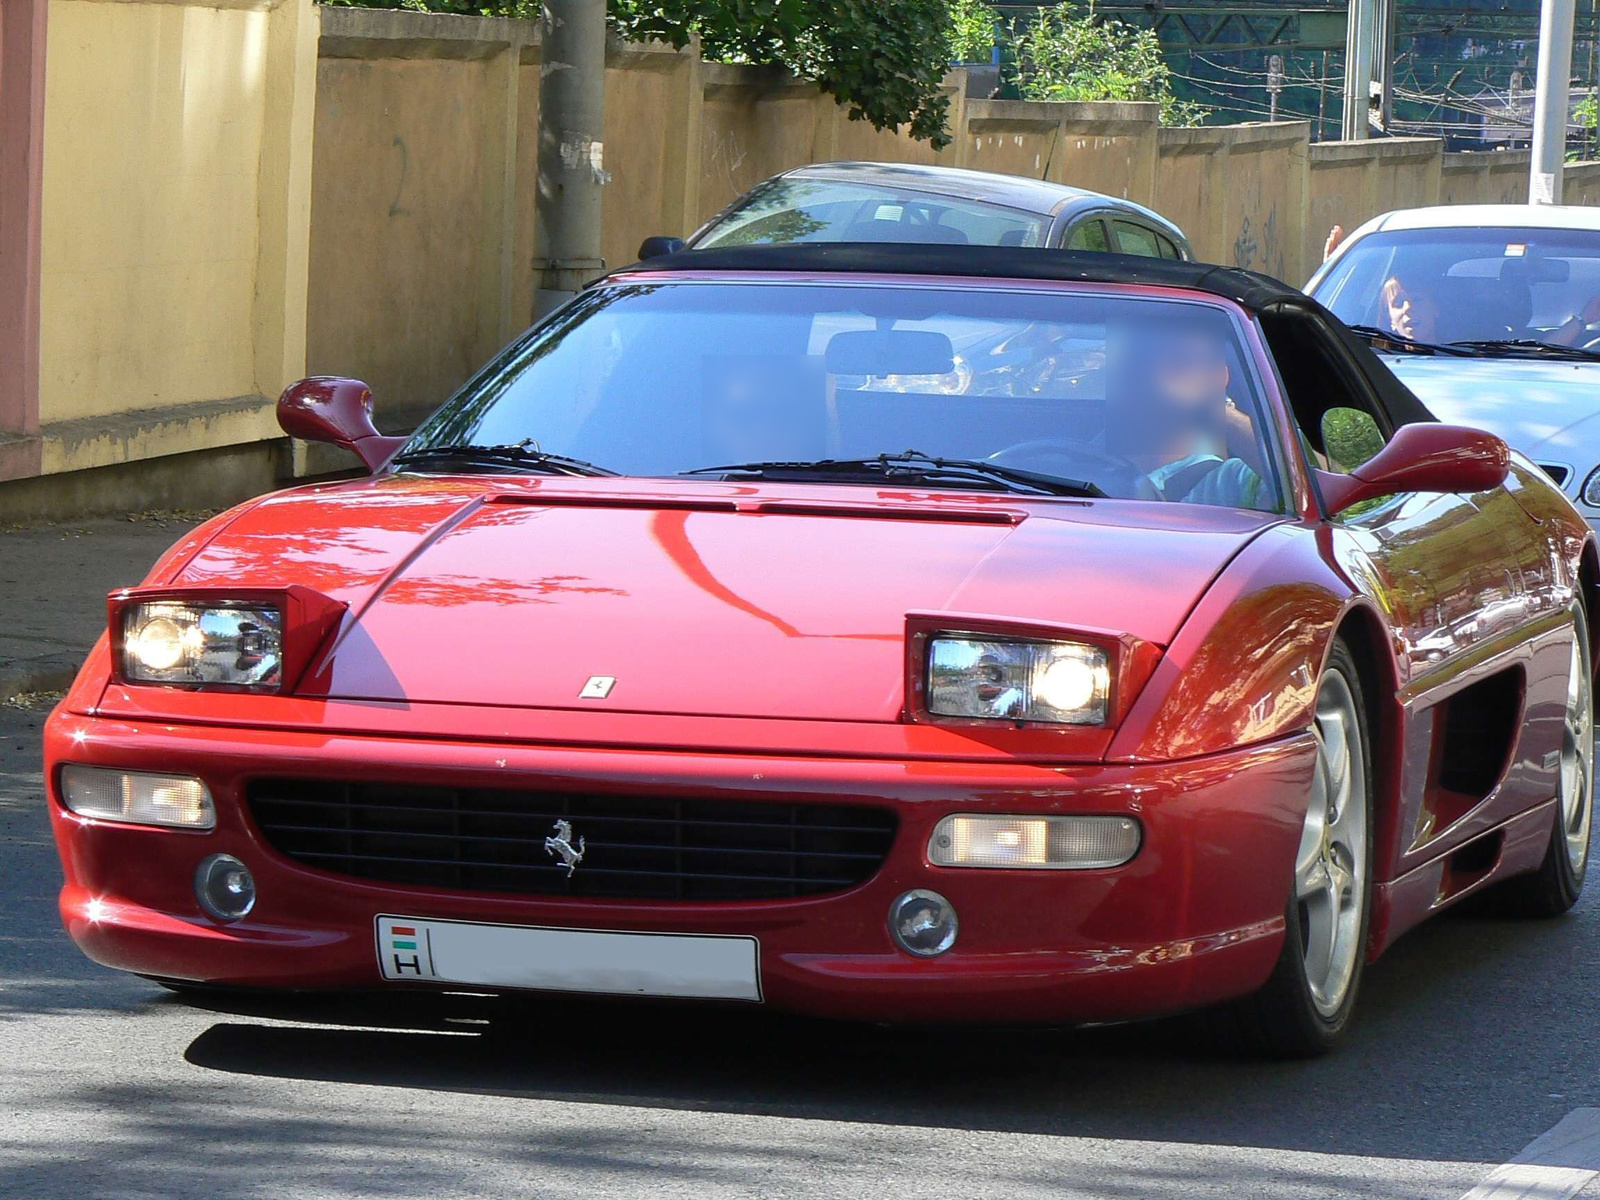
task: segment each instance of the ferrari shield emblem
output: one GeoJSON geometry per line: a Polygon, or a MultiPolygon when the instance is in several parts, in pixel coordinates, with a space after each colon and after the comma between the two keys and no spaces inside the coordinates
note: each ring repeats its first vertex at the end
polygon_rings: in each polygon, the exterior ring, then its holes
{"type": "Polygon", "coordinates": [[[579,699],[603,699],[607,697],[616,683],[615,677],[597,675],[589,678],[579,693],[579,699]]]}

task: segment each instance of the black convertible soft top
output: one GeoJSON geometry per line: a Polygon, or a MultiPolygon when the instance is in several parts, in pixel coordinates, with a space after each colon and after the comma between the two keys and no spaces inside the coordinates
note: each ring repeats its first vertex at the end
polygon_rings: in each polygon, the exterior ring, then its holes
{"type": "Polygon", "coordinates": [[[951,244],[815,242],[790,244],[724,247],[682,251],[623,268],[627,272],[741,271],[858,273],[1117,283],[1190,288],[1229,299],[1252,311],[1278,300],[1307,299],[1302,293],[1270,277],[1236,268],[1119,254],[1053,249],[951,244]]]}
{"type": "Polygon", "coordinates": [[[1230,300],[1271,326],[1270,339],[1278,345],[1304,337],[1326,338],[1330,332],[1356,362],[1394,426],[1437,420],[1359,337],[1308,295],[1270,276],[1234,267],[1117,254],[1052,249],[945,244],[869,243],[799,243],[685,250],[625,267],[613,274],[717,272],[769,272],[865,274],[1061,281],[1185,288],[1230,300]]]}

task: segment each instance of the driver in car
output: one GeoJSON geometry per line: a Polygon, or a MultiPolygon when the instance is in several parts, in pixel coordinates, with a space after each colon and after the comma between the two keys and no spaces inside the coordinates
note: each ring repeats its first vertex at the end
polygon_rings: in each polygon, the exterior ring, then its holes
{"type": "Polygon", "coordinates": [[[1150,489],[1163,500],[1251,508],[1258,506],[1263,486],[1258,447],[1251,420],[1228,396],[1230,374],[1223,334],[1208,322],[1198,319],[1191,323],[1168,323],[1133,334],[1120,353],[1122,385],[1112,390],[1113,403],[1108,415],[1106,448],[1123,456],[1141,472],[1140,490],[1150,489]]]}

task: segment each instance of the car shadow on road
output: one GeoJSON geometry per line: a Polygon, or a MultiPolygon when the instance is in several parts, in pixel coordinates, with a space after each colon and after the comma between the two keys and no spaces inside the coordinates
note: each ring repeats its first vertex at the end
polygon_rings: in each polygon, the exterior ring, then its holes
{"type": "Polygon", "coordinates": [[[1146,1139],[1458,1161],[1502,1157],[1596,1094],[1600,1046],[1590,1037],[1600,1003],[1544,964],[1567,961],[1584,976],[1592,969],[1594,920],[1585,908],[1564,921],[1536,925],[1471,916],[1440,920],[1410,936],[1369,971],[1358,1023],[1338,1053],[1310,1063],[1271,1063],[1239,1056],[1186,1019],[1093,1029],[879,1026],[799,1019],[756,1009],[599,1000],[387,997],[226,1006],[271,1022],[221,1019],[187,1047],[188,1062],[212,1070],[253,1075],[690,1110],[1119,1139],[1146,1139]]]}

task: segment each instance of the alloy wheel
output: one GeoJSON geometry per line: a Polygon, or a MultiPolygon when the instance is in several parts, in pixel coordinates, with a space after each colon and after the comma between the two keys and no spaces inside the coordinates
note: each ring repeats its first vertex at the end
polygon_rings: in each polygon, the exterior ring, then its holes
{"type": "Polygon", "coordinates": [[[1586,864],[1591,830],[1593,791],[1594,721],[1591,683],[1581,626],[1576,626],[1572,650],[1560,758],[1560,789],[1561,815],[1569,863],[1575,876],[1581,877],[1586,864]]]}
{"type": "Polygon", "coordinates": [[[1324,1018],[1334,1018],[1346,998],[1359,961],[1366,889],[1368,821],[1367,772],[1357,704],[1347,679],[1336,669],[1326,672],[1318,695],[1314,727],[1317,749],[1315,777],[1296,862],[1296,896],[1300,911],[1303,968],[1314,1005],[1324,1018]]]}

